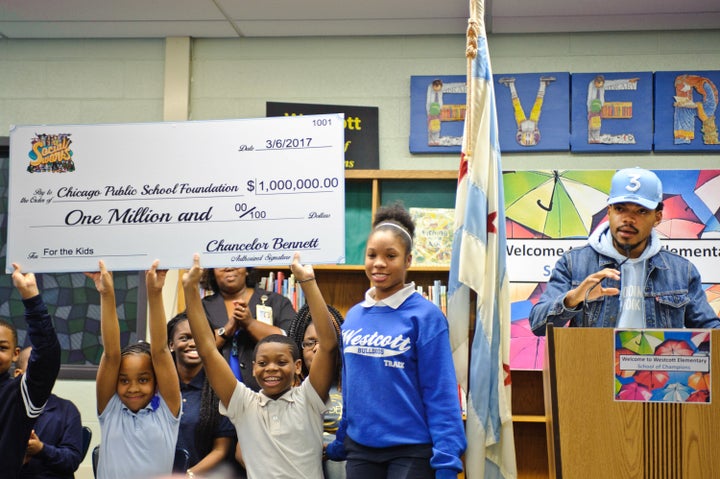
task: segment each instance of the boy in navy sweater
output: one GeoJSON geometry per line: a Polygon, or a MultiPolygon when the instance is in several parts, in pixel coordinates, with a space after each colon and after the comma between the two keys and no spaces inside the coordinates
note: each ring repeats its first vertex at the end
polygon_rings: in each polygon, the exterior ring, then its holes
{"type": "MultiPolygon", "coordinates": [[[[83,458],[83,432],[80,412],[71,401],[51,394],[42,413],[37,419],[27,445],[25,463],[19,475],[20,479],[74,479],[74,474],[83,458]]],[[[15,376],[19,376],[26,371],[32,347],[25,347],[20,353],[15,365],[15,376]]]]}

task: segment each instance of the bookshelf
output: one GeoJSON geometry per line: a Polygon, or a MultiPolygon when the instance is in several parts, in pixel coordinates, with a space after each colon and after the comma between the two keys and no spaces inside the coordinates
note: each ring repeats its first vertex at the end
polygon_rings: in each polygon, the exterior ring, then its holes
{"type": "Polygon", "coordinates": [[[546,420],[544,404],[543,383],[542,371],[534,370],[511,370],[512,388],[512,404],[513,422],[518,478],[545,479],[549,477],[548,455],[546,433],[546,420]]]}
{"type": "MultiPolygon", "coordinates": [[[[346,170],[346,264],[338,265],[318,265],[314,267],[319,285],[327,302],[333,305],[344,315],[350,307],[362,300],[364,293],[369,288],[369,282],[364,273],[364,245],[371,228],[372,219],[378,207],[401,199],[406,207],[435,207],[454,208],[457,172],[453,170],[346,170]]],[[[446,286],[448,268],[440,266],[412,266],[409,271],[409,279],[426,290],[435,280],[441,279],[446,286]]],[[[263,276],[276,268],[258,268],[263,276]]]]}
{"type": "MultiPolygon", "coordinates": [[[[362,300],[364,293],[370,286],[364,272],[364,243],[370,232],[372,217],[379,206],[390,203],[398,199],[403,201],[406,207],[421,207],[454,208],[457,179],[457,170],[346,170],[346,265],[318,265],[314,267],[319,286],[327,302],[336,307],[344,316],[350,307],[362,300]]],[[[547,478],[549,469],[547,451],[542,371],[512,371],[513,421],[519,478],[547,478]]],[[[438,266],[412,266],[408,272],[408,279],[424,287],[432,285],[435,279],[441,279],[446,286],[449,268],[438,266]]],[[[265,272],[279,268],[258,268],[263,276],[265,272]]]]}

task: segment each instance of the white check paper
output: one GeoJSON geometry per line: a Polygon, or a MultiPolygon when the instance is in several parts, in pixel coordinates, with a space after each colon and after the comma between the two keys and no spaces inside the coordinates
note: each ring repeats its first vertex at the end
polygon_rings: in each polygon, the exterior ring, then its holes
{"type": "Polygon", "coordinates": [[[200,253],[203,267],[289,265],[294,251],[300,252],[303,263],[344,263],[344,132],[342,115],[305,116],[197,122],[98,125],[20,126],[11,129],[8,239],[6,272],[12,271],[11,263],[19,263],[26,272],[64,272],[97,270],[98,259],[103,259],[110,270],[145,270],[158,258],[161,268],[189,268],[193,253],[200,253]]]}

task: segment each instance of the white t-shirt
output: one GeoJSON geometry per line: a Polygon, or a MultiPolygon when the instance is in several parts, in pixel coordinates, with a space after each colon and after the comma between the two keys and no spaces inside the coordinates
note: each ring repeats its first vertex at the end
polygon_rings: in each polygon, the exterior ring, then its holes
{"type": "Polygon", "coordinates": [[[644,283],[645,263],[645,259],[628,259],[621,267],[621,280],[622,284],[620,294],[620,310],[618,314],[618,328],[645,328],[644,295],[644,283]]]}

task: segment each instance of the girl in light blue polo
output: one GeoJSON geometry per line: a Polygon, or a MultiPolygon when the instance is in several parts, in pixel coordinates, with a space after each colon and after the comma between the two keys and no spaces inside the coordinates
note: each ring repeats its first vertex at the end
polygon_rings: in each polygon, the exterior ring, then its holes
{"type": "Polygon", "coordinates": [[[149,478],[171,473],[179,427],[181,408],[181,398],[179,382],[167,341],[166,318],[162,300],[162,293],[166,272],[157,270],[159,261],[155,261],[146,273],[151,343],[136,343],[120,349],[120,333],[112,276],[101,259],[98,272],[86,273],[94,281],[101,298],[101,330],[104,349],[97,372],[96,385],[97,405],[101,430],[101,441],[97,477],[103,479],[149,478]]]}

